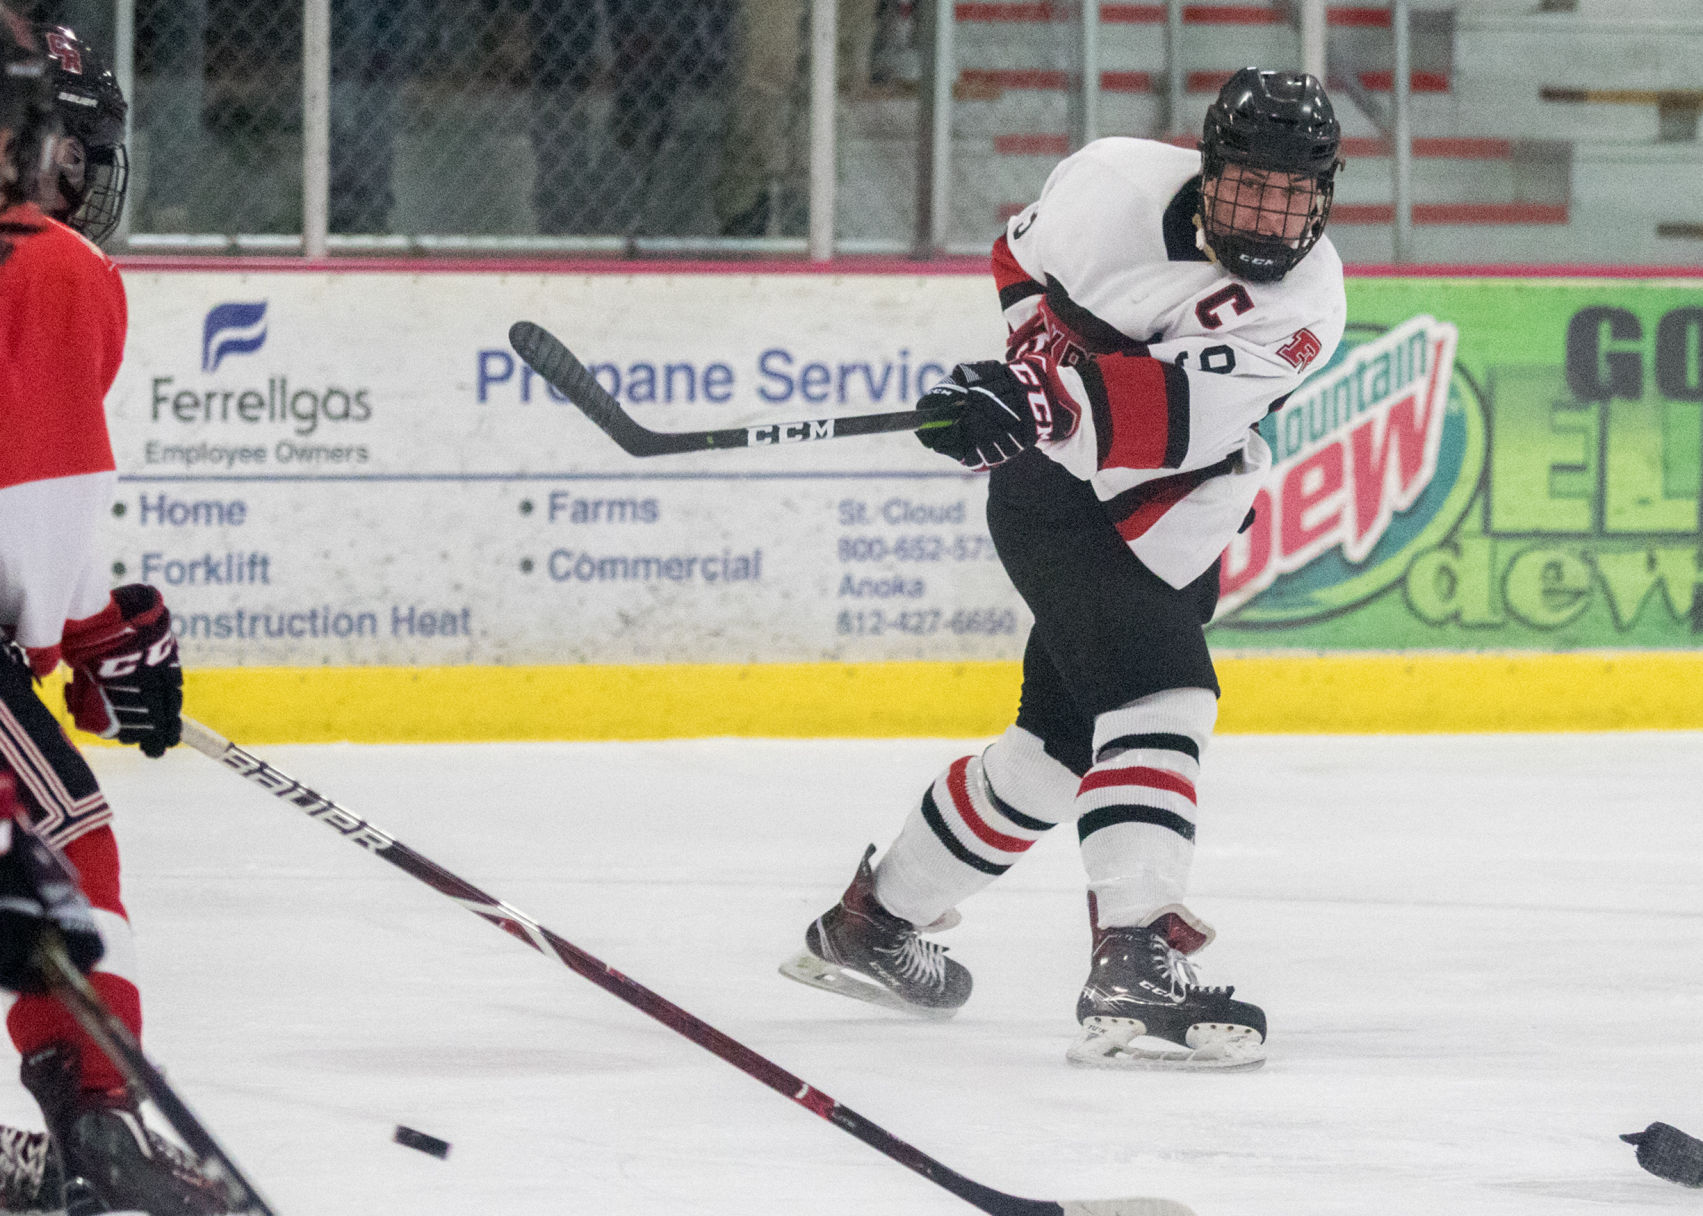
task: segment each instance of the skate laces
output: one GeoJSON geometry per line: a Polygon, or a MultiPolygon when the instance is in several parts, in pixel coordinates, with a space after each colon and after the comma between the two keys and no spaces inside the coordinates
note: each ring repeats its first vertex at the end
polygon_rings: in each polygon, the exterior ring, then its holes
{"type": "Polygon", "coordinates": [[[211,1195],[221,1194],[220,1184],[207,1174],[198,1158],[186,1148],[149,1128],[144,1128],[149,1148],[156,1160],[164,1164],[183,1182],[211,1195]]]}
{"type": "Polygon", "coordinates": [[[7,1209],[23,1210],[23,1205],[35,1203],[39,1198],[47,1162],[49,1143],[45,1135],[10,1127],[0,1127],[0,1203],[7,1209]]]}
{"type": "Polygon", "coordinates": [[[905,932],[894,946],[877,946],[875,951],[893,961],[899,974],[906,979],[939,988],[944,986],[946,973],[946,948],[938,944],[924,941],[914,932],[905,932]]]}
{"type": "Polygon", "coordinates": [[[1152,953],[1161,975],[1168,981],[1174,994],[1180,996],[1199,988],[1198,975],[1193,965],[1183,953],[1170,946],[1163,936],[1154,934],[1150,939],[1152,953]]]}
{"type": "Polygon", "coordinates": [[[1198,973],[1193,963],[1185,954],[1171,946],[1163,936],[1155,935],[1151,939],[1155,959],[1170,982],[1174,992],[1185,996],[1190,994],[1230,996],[1234,990],[1233,986],[1209,986],[1200,984],[1198,973]]]}

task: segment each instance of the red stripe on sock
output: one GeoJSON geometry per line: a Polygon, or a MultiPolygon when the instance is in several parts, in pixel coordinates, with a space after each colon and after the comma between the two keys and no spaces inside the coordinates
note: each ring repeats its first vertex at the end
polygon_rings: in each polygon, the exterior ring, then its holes
{"type": "MultiPolygon", "coordinates": [[[[115,1089],[124,1086],[123,1075],[81,1028],[55,997],[26,994],[18,997],[6,1019],[13,1045],[22,1056],[55,1042],[70,1042],[78,1047],[81,1063],[80,1089],[115,1089]]],[[[135,985],[120,977],[97,970],[89,975],[90,982],[102,999],[134,1035],[140,1038],[142,1019],[140,995],[135,985]]]]}
{"type": "Polygon", "coordinates": [[[1097,769],[1084,776],[1078,793],[1086,793],[1092,790],[1115,787],[1132,786],[1154,788],[1182,795],[1192,804],[1196,802],[1195,789],[1191,782],[1176,773],[1149,767],[1097,769]]]}
{"type": "Polygon", "coordinates": [[[1010,853],[1021,853],[1030,848],[1034,842],[1006,835],[997,831],[983,820],[974,809],[968,789],[967,772],[970,757],[962,757],[949,768],[947,783],[954,807],[960,818],[978,839],[991,847],[1010,853]]]}

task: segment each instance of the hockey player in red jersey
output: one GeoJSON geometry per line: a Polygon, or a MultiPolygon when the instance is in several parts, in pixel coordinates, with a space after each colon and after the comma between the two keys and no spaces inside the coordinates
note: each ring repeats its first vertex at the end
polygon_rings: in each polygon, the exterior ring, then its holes
{"type": "MultiPolygon", "coordinates": [[[[63,852],[80,874],[106,953],[89,978],[104,1002],[138,1035],[142,1015],[130,929],[120,895],[119,859],[108,805],[87,765],[37,695],[35,683],[64,662],[72,669],[65,700],[78,727],[160,756],[178,741],[181,729],[181,672],[168,612],[156,589],[136,584],[109,590],[96,545],[97,524],[113,498],[115,468],[103,404],[122,357],[127,309],[118,270],[90,241],[44,214],[33,198],[65,181],[74,161],[60,144],[55,83],[65,61],[49,59],[30,28],[0,6],[0,434],[0,753],[0,768],[9,774],[36,834],[63,852]]],[[[147,1131],[120,1074],[51,995],[25,992],[10,1006],[6,1025],[23,1060],[21,1076],[41,1107],[65,1178],[65,1205],[78,1212],[140,1210],[155,1216],[181,1216],[225,1210],[214,1189],[147,1131]]]]}
{"type": "Polygon", "coordinates": [[[1197,820],[1196,779],[1216,718],[1219,688],[1203,631],[1217,604],[1220,557],[1249,514],[1273,458],[1254,427],[1332,356],[1345,327],[1342,263],[1325,235],[1341,134],[1322,86],[1310,75],[1243,69],[1233,75],[1209,110],[1199,152],[1130,137],[1097,140],[1056,166],[1037,201],[1015,216],[993,249],[993,269],[1010,334],[1004,359],[961,364],[921,404],[960,406],[957,422],[918,433],[925,445],[989,475],[987,519],[1000,560],[1033,613],[1016,722],[986,750],[947,765],[874,867],[872,845],[841,901],[806,929],[806,948],[781,971],[811,985],[930,1016],[949,1016],[970,997],[970,972],[920,934],[956,921],[955,906],[1005,872],[1052,826],[1074,822],[1087,874],[1092,956],[1076,1009],[1081,1033],[1066,1055],[1077,1065],[1238,1069],[1263,1063],[1266,1021],[1259,1007],[1198,982],[1190,959],[1215,933],[1185,902],[1197,820]]]}

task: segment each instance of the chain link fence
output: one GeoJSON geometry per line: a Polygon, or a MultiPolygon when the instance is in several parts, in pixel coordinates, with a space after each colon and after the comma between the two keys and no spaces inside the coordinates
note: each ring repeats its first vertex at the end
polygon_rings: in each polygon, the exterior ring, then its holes
{"type": "MultiPolygon", "coordinates": [[[[457,251],[826,254],[827,236],[841,253],[984,252],[1005,218],[1034,198],[1057,160],[1096,134],[1189,139],[1221,81],[1244,63],[1298,64],[1297,11],[1336,12],[1323,5],[1081,3],[1077,0],[835,0],[837,28],[816,39],[811,20],[823,0],[10,0],[31,19],[69,24],[114,67],[132,103],[130,204],[116,248],[309,252],[457,251]],[[837,81],[815,81],[813,48],[833,43],[837,81]],[[832,124],[812,124],[813,96],[834,96],[832,124]]],[[[1462,38],[1426,17],[1415,21],[1413,130],[1434,137],[1413,172],[1423,204],[1517,212],[1531,202],[1566,211],[1570,168],[1552,109],[1512,110],[1497,80],[1513,62],[1454,70],[1462,38]],[[1563,150],[1535,168],[1503,147],[1527,147],[1535,134],[1563,150]]],[[[1365,261],[1389,259],[1389,140],[1391,19],[1379,6],[1359,9],[1332,36],[1332,81],[1356,160],[1373,162],[1346,181],[1333,227],[1340,249],[1365,261]]],[[[1548,253],[1547,231],[1508,222],[1485,232],[1473,256],[1495,256],[1507,232],[1522,237],[1527,261],[1548,253]]],[[[1437,231],[1429,261],[1455,256],[1453,231],[1437,231]]],[[[1595,260],[1626,256],[1591,229],[1595,260]]]]}
{"type": "MultiPolygon", "coordinates": [[[[333,243],[384,248],[383,239],[439,234],[548,244],[551,238],[803,239],[809,202],[810,1],[806,0],[330,0],[328,219],[333,243]]],[[[304,87],[312,82],[312,51],[304,58],[304,0],[24,0],[16,5],[32,19],[70,24],[116,68],[133,104],[133,173],[128,232],[138,240],[194,234],[272,234],[280,248],[303,232],[304,87]]],[[[884,11],[895,17],[911,0],[839,0],[838,56],[844,96],[869,88],[884,11]]]]}

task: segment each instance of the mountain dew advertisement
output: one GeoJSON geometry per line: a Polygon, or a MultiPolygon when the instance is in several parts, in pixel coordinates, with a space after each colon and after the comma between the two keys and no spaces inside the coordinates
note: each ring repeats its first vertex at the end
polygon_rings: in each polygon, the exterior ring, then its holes
{"type": "Polygon", "coordinates": [[[1220,612],[1212,631],[1217,647],[1242,649],[1548,649],[1694,646],[1703,627],[1700,502],[1703,497],[1703,289],[1680,280],[1353,279],[1349,283],[1350,326],[1336,357],[1261,425],[1276,464],[1250,524],[1224,558],[1220,612]]]}

